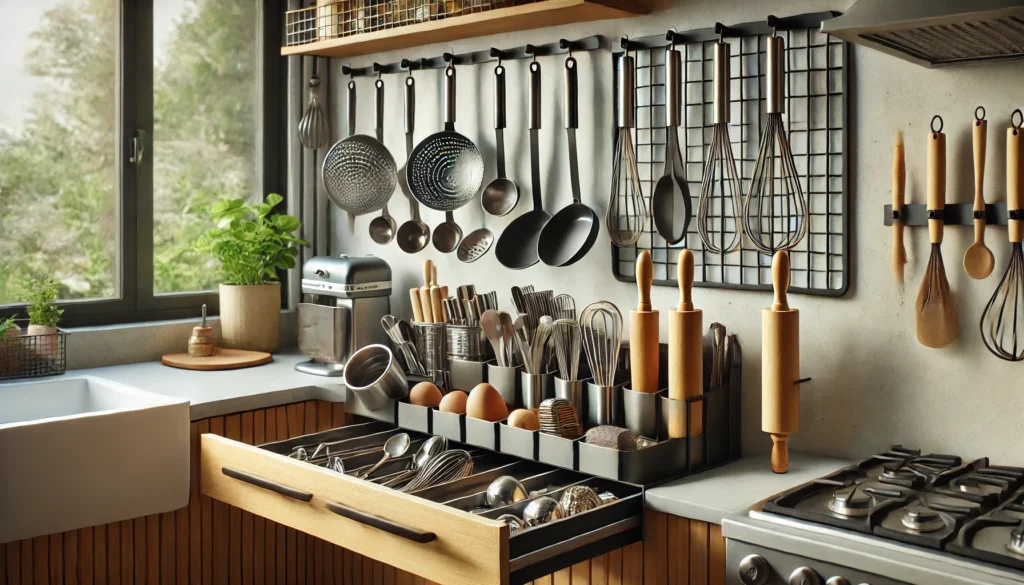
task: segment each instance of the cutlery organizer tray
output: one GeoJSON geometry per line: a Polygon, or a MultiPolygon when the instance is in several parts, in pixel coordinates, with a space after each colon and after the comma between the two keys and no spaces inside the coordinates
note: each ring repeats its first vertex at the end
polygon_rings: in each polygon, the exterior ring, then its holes
{"type": "MultiPolygon", "coordinates": [[[[200,487],[202,494],[431,580],[449,585],[490,585],[521,584],[643,539],[643,488],[461,444],[449,443],[449,449],[465,449],[471,454],[474,465],[470,476],[407,494],[352,475],[353,471],[379,462],[384,441],[404,430],[384,422],[370,421],[255,447],[211,434],[201,436],[200,487]],[[510,512],[521,518],[526,501],[499,508],[486,508],[484,494],[490,482],[504,474],[520,479],[534,498],[545,494],[558,499],[566,487],[583,484],[618,498],[594,509],[512,533],[509,526],[497,517],[510,512]],[[330,443],[330,451],[342,460],[346,473],[290,456],[301,446],[311,458],[323,443],[330,443]]],[[[398,457],[381,466],[373,477],[382,477],[408,466],[408,457],[398,457]]],[[[407,453],[413,453],[430,436],[410,431],[411,444],[407,453]]]]}

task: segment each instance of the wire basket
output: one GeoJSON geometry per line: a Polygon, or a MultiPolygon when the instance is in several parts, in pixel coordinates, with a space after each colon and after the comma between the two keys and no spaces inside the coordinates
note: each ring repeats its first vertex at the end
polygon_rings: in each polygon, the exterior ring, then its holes
{"type": "Polygon", "coordinates": [[[63,374],[66,370],[66,341],[68,333],[58,328],[57,333],[36,335],[24,334],[0,338],[0,380],[19,378],[29,378],[63,374]]]}
{"type": "Polygon", "coordinates": [[[542,0],[337,0],[332,2],[319,2],[314,6],[286,12],[285,25],[285,46],[293,46],[419,23],[537,2],[542,0]]]}

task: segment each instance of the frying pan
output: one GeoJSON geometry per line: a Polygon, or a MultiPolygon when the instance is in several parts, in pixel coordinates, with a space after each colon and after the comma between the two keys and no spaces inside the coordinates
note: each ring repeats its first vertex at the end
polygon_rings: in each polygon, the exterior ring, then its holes
{"type": "Polygon", "coordinates": [[[594,244],[599,230],[599,221],[593,210],[581,202],[581,198],[576,137],[578,125],[578,69],[576,60],[570,55],[565,62],[565,120],[568,138],[571,186],[574,201],[554,215],[541,231],[538,243],[538,251],[541,261],[550,266],[567,266],[575,263],[588,253],[594,244]]]}
{"type": "Polygon", "coordinates": [[[539,130],[541,126],[541,106],[540,102],[541,82],[541,71],[540,64],[534,61],[530,63],[530,136],[532,193],[534,209],[518,217],[506,227],[497,243],[495,253],[500,263],[510,269],[524,269],[539,262],[538,244],[542,230],[552,217],[542,209],[539,151],[539,130]]]}
{"type": "Polygon", "coordinates": [[[406,173],[407,182],[412,195],[426,207],[439,211],[452,211],[461,207],[471,200],[481,189],[484,172],[483,158],[477,147],[470,139],[455,131],[454,125],[456,116],[456,71],[450,64],[445,70],[444,103],[445,117],[444,130],[428,137],[414,149],[407,162],[406,173]]]}
{"type": "Polygon", "coordinates": [[[324,158],[321,174],[329,199],[343,210],[355,215],[365,214],[381,210],[394,193],[397,183],[397,166],[391,154],[380,140],[366,135],[355,135],[355,82],[351,80],[348,86],[349,110],[349,136],[333,145],[324,158]]]}

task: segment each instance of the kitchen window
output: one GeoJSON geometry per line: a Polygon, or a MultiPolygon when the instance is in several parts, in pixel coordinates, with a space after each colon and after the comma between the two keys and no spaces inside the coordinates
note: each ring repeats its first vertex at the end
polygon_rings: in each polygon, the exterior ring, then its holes
{"type": "Polygon", "coordinates": [[[50,275],[60,283],[66,326],[198,316],[202,303],[217,311],[218,262],[193,248],[196,238],[212,225],[205,210],[215,201],[236,198],[255,200],[272,191],[284,194],[286,62],[278,56],[284,3],[253,0],[34,0],[30,2],[4,2],[4,19],[0,23],[0,86],[5,97],[0,114],[0,316],[21,313],[27,279],[50,275]]]}

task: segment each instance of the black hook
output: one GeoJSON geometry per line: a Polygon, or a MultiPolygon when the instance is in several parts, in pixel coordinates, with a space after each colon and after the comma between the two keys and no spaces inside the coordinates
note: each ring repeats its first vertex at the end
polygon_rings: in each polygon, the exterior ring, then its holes
{"type": "Polygon", "coordinates": [[[932,118],[930,126],[933,133],[937,134],[941,132],[944,126],[943,120],[940,115],[936,115],[932,118]],[[939,123],[939,127],[937,130],[935,127],[935,123],[937,119],[939,123]]]}
{"type": "Polygon", "coordinates": [[[767,23],[770,28],[772,28],[772,36],[777,36],[778,30],[783,22],[775,15],[769,15],[767,18],[767,23]]]}
{"type": "Polygon", "coordinates": [[[985,120],[986,115],[986,109],[982,106],[978,106],[975,111],[976,122],[980,122],[985,120]],[[981,112],[979,117],[979,111],[981,112]]]}
{"type": "Polygon", "coordinates": [[[1011,114],[1010,121],[1014,131],[1015,136],[1024,124],[1024,113],[1019,109],[1015,109],[1011,114]],[[1021,123],[1015,123],[1014,118],[1019,116],[1021,119],[1021,123]]]}

